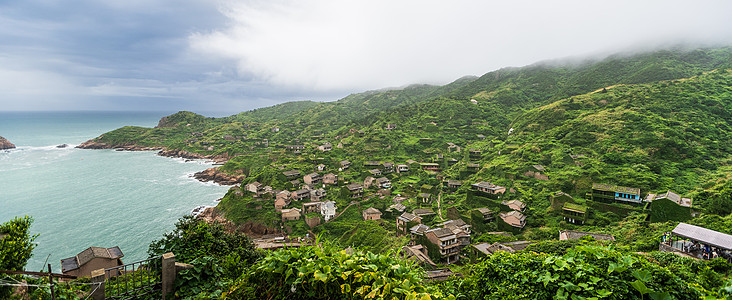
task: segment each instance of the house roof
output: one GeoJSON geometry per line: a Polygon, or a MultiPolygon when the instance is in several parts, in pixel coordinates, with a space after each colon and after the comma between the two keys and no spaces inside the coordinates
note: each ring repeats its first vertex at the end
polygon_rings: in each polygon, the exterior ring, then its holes
{"type": "Polygon", "coordinates": [[[362,188],[362,184],[358,182],[354,183],[353,183],[346,186],[350,191],[362,188]]]}
{"type": "Polygon", "coordinates": [[[90,247],[84,250],[75,256],[61,260],[62,268],[62,272],[70,271],[78,268],[84,265],[90,261],[95,258],[116,259],[123,257],[124,255],[118,246],[110,248],[94,247],[90,247]]]}
{"type": "Polygon", "coordinates": [[[300,175],[300,172],[296,170],[289,170],[291,171],[287,171],[283,172],[284,175],[289,177],[290,176],[296,176],[300,175]]]}
{"type": "Polygon", "coordinates": [[[406,208],[406,206],[400,203],[395,203],[397,204],[393,204],[386,210],[389,211],[396,210],[400,212],[403,212],[406,208]]]}
{"type": "Polygon", "coordinates": [[[429,193],[420,193],[419,192],[418,197],[423,198],[428,198],[432,195],[429,193]]]}
{"type": "Polygon", "coordinates": [[[523,210],[526,206],[526,204],[518,200],[511,200],[509,201],[502,201],[502,204],[508,206],[509,206],[509,208],[516,210],[523,210]]]}
{"type": "Polygon", "coordinates": [[[709,245],[721,248],[728,250],[732,250],[732,235],[730,235],[705,228],[685,223],[680,223],[673,229],[672,233],[678,236],[687,238],[709,245]]]}
{"type": "Polygon", "coordinates": [[[684,198],[677,194],[669,190],[666,193],[658,195],[653,194],[649,194],[646,198],[647,201],[651,201],[664,199],[668,199],[676,203],[681,206],[690,207],[691,207],[691,202],[693,201],[689,198],[684,198]]]}
{"type": "Polygon", "coordinates": [[[363,214],[376,214],[380,215],[382,214],[378,209],[371,207],[363,211],[363,214]]]}
{"type": "Polygon", "coordinates": [[[316,178],[320,175],[317,173],[311,173],[304,176],[312,178],[316,178]]]}
{"type": "Polygon", "coordinates": [[[613,241],[615,240],[613,236],[609,234],[605,234],[595,233],[576,231],[567,230],[565,231],[559,231],[559,240],[567,240],[569,239],[574,240],[579,239],[585,236],[592,236],[594,239],[599,240],[613,241]]]}
{"type": "Polygon", "coordinates": [[[418,224],[409,229],[411,233],[416,234],[424,234],[428,229],[429,231],[430,227],[426,225],[422,224],[418,224]]]}
{"type": "Polygon", "coordinates": [[[418,216],[428,215],[432,215],[435,214],[433,210],[428,208],[421,208],[419,209],[414,209],[412,213],[418,216]]]}
{"type": "Polygon", "coordinates": [[[375,180],[379,183],[384,183],[389,182],[391,181],[387,178],[385,177],[381,177],[375,180]]]}
{"type": "Polygon", "coordinates": [[[519,227],[523,228],[523,224],[522,224],[526,218],[527,217],[515,210],[507,213],[501,213],[500,216],[504,221],[510,225],[515,227],[519,227]],[[509,222],[515,220],[519,222],[520,223],[513,222],[509,222]]]}
{"type": "Polygon", "coordinates": [[[398,218],[399,219],[406,222],[410,222],[420,217],[412,213],[407,212],[403,212],[398,218]]]}
{"type": "Polygon", "coordinates": [[[603,184],[593,183],[592,189],[597,190],[614,192],[630,194],[635,194],[640,195],[640,189],[638,188],[625,187],[613,185],[603,184]]]}
{"type": "Polygon", "coordinates": [[[484,181],[478,183],[472,184],[472,186],[482,188],[494,190],[500,189],[504,187],[496,185],[492,183],[484,181]]]}
{"type": "Polygon", "coordinates": [[[437,265],[426,255],[422,252],[415,246],[409,247],[411,246],[403,246],[402,249],[405,254],[406,257],[413,257],[418,261],[422,263],[427,264],[433,267],[437,265]]]}
{"type": "Polygon", "coordinates": [[[456,180],[448,180],[448,185],[462,185],[462,181],[456,180]]]}
{"type": "Polygon", "coordinates": [[[485,215],[486,214],[490,214],[494,212],[488,208],[477,208],[476,210],[480,212],[480,213],[485,215]]]}
{"type": "Polygon", "coordinates": [[[563,205],[562,209],[565,210],[577,212],[581,213],[585,213],[588,207],[581,205],[578,204],[567,202],[563,205]]]}
{"type": "Polygon", "coordinates": [[[426,231],[425,234],[431,233],[435,235],[441,241],[454,239],[458,237],[453,233],[453,231],[452,230],[445,228],[434,228],[436,229],[431,229],[426,231]]]}

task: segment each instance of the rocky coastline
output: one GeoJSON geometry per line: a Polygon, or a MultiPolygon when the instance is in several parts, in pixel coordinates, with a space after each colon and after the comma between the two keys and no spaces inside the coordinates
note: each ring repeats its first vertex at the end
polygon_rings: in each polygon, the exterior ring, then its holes
{"type": "Polygon", "coordinates": [[[212,181],[219,184],[224,185],[233,185],[241,183],[246,177],[245,175],[241,174],[230,174],[220,171],[218,167],[214,167],[195,173],[194,176],[197,180],[204,182],[212,181]]]}
{"type": "Polygon", "coordinates": [[[4,137],[0,136],[0,150],[12,149],[16,148],[16,146],[6,139],[4,137]]]}

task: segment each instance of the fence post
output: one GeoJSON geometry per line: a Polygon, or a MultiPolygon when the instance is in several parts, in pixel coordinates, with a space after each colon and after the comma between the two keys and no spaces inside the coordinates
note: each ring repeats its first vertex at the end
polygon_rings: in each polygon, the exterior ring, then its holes
{"type": "Polygon", "coordinates": [[[104,269],[98,269],[91,272],[91,282],[96,285],[91,287],[93,292],[91,296],[93,300],[105,300],[105,273],[104,269]]]}
{"type": "Polygon", "coordinates": [[[175,279],[176,275],[175,256],[171,251],[162,255],[162,279],[161,277],[162,284],[162,292],[163,300],[166,300],[166,295],[173,292],[173,286],[175,279]]]}

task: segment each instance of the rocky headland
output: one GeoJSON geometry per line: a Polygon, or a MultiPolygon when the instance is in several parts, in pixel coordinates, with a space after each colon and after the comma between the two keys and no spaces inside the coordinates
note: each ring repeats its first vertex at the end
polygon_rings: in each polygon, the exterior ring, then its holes
{"type": "Polygon", "coordinates": [[[0,136],[0,150],[11,149],[17,148],[16,147],[16,146],[6,139],[4,137],[0,136]]]}
{"type": "Polygon", "coordinates": [[[211,181],[223,185],[233,185],[241,183],[246,177],[245,175],[241,174],[230,174],[220,171],[218,167],[214,167],[195,173],[194,176],[197,180],[206,182],[211,181]]]}

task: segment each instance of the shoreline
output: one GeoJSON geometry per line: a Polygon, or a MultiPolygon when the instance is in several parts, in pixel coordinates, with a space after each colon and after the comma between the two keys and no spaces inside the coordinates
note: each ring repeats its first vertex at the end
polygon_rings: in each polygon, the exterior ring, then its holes
{"type": "MultiPolygon", "coordinates": [[[[111,145],[106,143],[97,142],[93,140],[89,140],[73,148],[98,150],[105,149],[113,149],[117,151],[158,151],[157,155],[165,157],[182,159],[186,162],[193,160],[207,160],[214,165],[222,165],[228,161],[231,157],[227,155],[204,155],[197,153],[193,153],[183,150],[179,150],[169,149],[165,147],[146,147],[130,144],[111,145]]],[[[190,210],[189,214],[195,218],[201,219],[207,222],[215,222],[220,223],[228,230],[233,232],[237,231],[243,233],[251,238],[260,238],[266,236],[283,234],[279,229],[267,227],[262,224],[250,222],[238,225],[227,219],[223,215],[215,206],[207,205],[199,205],[190,210]]],[[[220,171],[218,167],[213,167],[194,173],[192,177],[201,182],[212,182],[224,186],[230,186],[230,189],[235,187],[247,177],[242,174],[230,174],[220,171]]],[[[217,204],[222,198],[213,201],[217,204]]]]}
{"type": "MultiPolygon", "coordinates": [[[[112,149],[116,151],[158,151],[157,155],[165,157],[186,159],[186,161],[199,159],[206,160],[214,165],[224,165],[231,157],[227,155],[205,155],[181,150],[169,149],[165,147],[150,147],[140,146],[133,144],[121,144],[113,145],[101,142],[97,142],[93,140],[90,140],[73,147],[79,149],[90,149],[94,150],[107,149],[112,149]]],[[[220,171],[218,167],[214,167],[194,173],[193,177],[202,182],[207,182],[212,181],[217,184],[231,186],[239,183],[247,177],[242,174],[230,174],[220,171]]]]}

